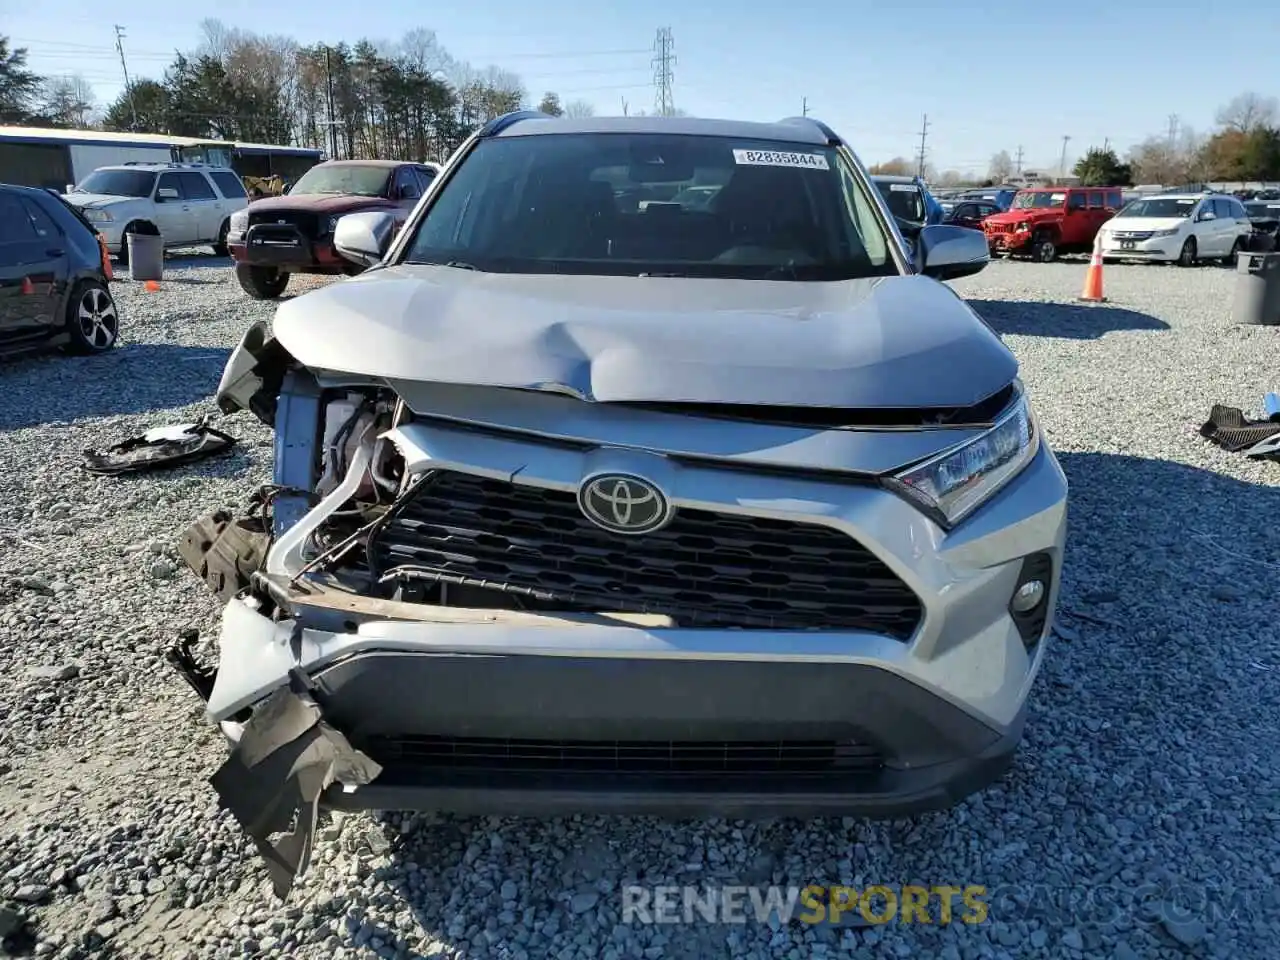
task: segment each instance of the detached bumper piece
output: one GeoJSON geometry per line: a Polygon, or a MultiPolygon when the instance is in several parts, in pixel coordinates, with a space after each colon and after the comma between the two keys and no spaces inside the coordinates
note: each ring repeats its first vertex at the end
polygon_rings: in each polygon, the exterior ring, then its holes
{"type": "Polygon", "coordinates": [[[256,709],[244,727],[236,748],[210,780],[224,809],[228,809],[251,838],[266,863],[275,894],[286,901],[296,877],[309,867],[322,793],[334,783],[350,788],[366,785],[379,775],[381,767],[349,743],[345,737],[322,721],[320,707],[308,697],[281,687],[256,709]]]}
{"type": "Polygon", "coordinates": [[[131,438],[102,451],[86,450],[83,455],[83,466],[87,471],[102,475],[117,475],[180,466],[226,452],[238,442],[237,438],[201,422],[158,428],[138,437],[131,438]]]}
{"type": "Polygon", "coordinates": [[[1215,404],[1206,423],[1200,429],[1201,436],[1229,452],[1242,452],[1251,459],[1280,459],[1280,424],[1273,419],[1258,421],[1247,419],[1241,409],[1215,404]]]}

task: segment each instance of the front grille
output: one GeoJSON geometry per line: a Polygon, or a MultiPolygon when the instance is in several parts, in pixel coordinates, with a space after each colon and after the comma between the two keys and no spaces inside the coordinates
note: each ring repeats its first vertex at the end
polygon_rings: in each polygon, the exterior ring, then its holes
{"type": "Polygon", "coordinates": [[[1153,231],[1131,231],[1127,232],[1117,232],[1113,233],[1113,238],[1119,240],[1129,240],[1140,241],[1150,239],[1153,235],[1153,231]]]}
{"type": "Polygon", "coordinates": [[[992,223],[984,221],[982,225],[984,230],[989,233],[1007,233],[1012,231],[1012,225],[1001,223],[992,223]]]}
{"type": "Polygon", "coordinates": [[[860,543],[835,529],[819,525],[682,508],[664,529],[642,536],[621,537],[597,527],[579,511],[576,495],[442,470],[424,479],[369,542],[368,555],[376,573],[404,566],[429,580],[489,587],[528,596],[548,608],[566,611],[620,611],[666,615],[683,627],[870,631],[904,640],[911,638],[923,614],[919,600],[906,584],[860,543]]]}
{"type": "Polygon", "coordinates": [[[319,232],[319,217],[313,213],[297,211],[283,211],[279,212],[249,212],[249,223],[250,227],[262,225],[281,228],[279,232],[283,234],[292,234],[293,227],[309,240],[315,238],[319,232]]]}
{"type": "Polygon", "coordinates": [[[554,771],[559,772],[675,773],[696,774],[733,773],[804,773],[808,772],[878,770],[884,762],[878,750],[864,743],[825,741],[593,741],[447,737],[400,735],[371,737],[360,747],[383,767],[420,770],[460,770],[504,772],[554,771]]]}

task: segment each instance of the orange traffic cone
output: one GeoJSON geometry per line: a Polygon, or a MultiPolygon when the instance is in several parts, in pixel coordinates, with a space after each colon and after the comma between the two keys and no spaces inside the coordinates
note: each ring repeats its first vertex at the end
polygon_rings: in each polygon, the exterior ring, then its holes
{"type": "Polygon", "coordinates": [[[24,295],[30,295],[34,294],[35,290],[34,286],[30,278],[24,276],[21,283],[21,293],[24,295]]]}
{"type": "Polygon", "coordinates": [[[1078,300],[1098,303],[1105,302],[1106,298],[1103,294],[1103,259],[1101,247],[1101,241],[1100,236],[1096,238],[1089,266],[1086,275],[1083,290],[1078,300]]]}
{"type": "Polygon", "coordinates": [[[161,289],[158,281],[152,280],[147,280],[144,285],[144,289],[148,292],[157,292],[161,289]]]}

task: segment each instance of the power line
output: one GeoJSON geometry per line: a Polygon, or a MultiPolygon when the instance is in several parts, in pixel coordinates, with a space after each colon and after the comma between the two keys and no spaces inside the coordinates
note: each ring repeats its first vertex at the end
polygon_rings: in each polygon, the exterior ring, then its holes
{"type": "Polygon", "coordinates": [[[658,30],[654,45],[654,54],[652,62],[654,67],[653,79],[655,94],[655,112],[660,116],[670,116],[674,114],[674,104],[672,88],[674,77],[672,69],[676,61],[674,53],[674,42],[671,29],[667,27],[658,30]]]}
{"type": "Polygon", "coordinates": [[[926,113],[922,120],[922,127],[920,131],[920,144],[918,158],[918,176],[923,177],[924,175],[926,152],[926,146],[929,123],[926,113]]]}

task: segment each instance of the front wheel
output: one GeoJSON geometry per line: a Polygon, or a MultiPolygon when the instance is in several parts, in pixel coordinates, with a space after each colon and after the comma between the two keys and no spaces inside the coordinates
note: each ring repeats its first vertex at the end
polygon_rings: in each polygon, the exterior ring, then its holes
{"type": "Polygon", "coordinates": [[[66,329],[68,336],[68,352],[84,355],[103,353],[115,346],[119,332],[119,320],[117,308],[108,289],[97,280],[83,280],[76,284],[68,301],[66,320],[66,329]]]}
{"type": "Polygon", "coordinates": [[[274,267],[237,264],[235,271],[237,279],[243,290],[255,299],[262,300],[275,299],[281,295],[289,282],[289,274],[274,267]]]}
{"type": "Polygon", "coordinates": [[[1179,257],[1177,262],[1180,267],[1192,267],[1196,265],[1197,261],[1197,246],[1194,236],[1186,240],[1180,252],[1179,257]]]}
{"type": "Polygon", "coordinates": [[[1237,264],[1238,256],[1244,249],[1244,243],[1243,238],[1237,236],[1229,253],[1222,262],[1224,266],[1232,267],[1237,264]]]}
{"type": "Polygon", "coordinates": [[[1057,251],[1053,238],[1046,234],[1039,234],[1032,241],[1032,259],[1037,262],[1046,263],[1052,262],[1056,259],[1057,251]]]}

